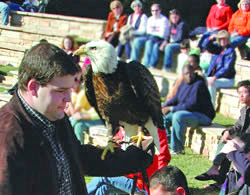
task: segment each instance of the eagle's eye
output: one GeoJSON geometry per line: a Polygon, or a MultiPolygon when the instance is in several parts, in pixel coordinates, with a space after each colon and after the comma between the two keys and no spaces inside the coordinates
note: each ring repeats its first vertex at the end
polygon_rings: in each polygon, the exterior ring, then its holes
{"type": "Polygon", "coordinates": [[[97,48],[95,47],[91,47],[91,50],[97,50],[97,48]]]}

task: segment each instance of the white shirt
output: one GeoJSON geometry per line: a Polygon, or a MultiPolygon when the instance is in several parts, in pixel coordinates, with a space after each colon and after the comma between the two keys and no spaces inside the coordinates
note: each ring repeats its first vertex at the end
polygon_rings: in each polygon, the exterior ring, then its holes
{"type": "Polygon", "coordinates": [[[161,14],[160,15],[158,18],[156,18],[152,16],[148,18],[147,23],[147,34],[159,37],[163,39],[165,36],[168,25],[168,21],[167,17],[161,14]]]}

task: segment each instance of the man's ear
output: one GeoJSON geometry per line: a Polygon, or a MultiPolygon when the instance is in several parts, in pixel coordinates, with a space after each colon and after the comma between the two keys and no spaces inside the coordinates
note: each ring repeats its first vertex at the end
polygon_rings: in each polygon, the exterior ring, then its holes
{"type": "Polygon", "coordinates": [[[37,96],[37,92],[40,86],[35,79],[31,79],[31,81],[30,79],[27,85],[28,92],[29,91],[30,91],[32,95],[33,96],[37,96]]]}
{"type": "Polygon", "coordinates": [[[178,187],[176,190],[176,195],[186,195],[186,193],[183,187],[178,187]]]}

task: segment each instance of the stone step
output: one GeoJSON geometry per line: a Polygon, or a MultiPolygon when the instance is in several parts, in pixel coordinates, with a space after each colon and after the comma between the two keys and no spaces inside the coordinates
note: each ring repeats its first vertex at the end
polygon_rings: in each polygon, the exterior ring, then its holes
{"type": "Polygon", "coordinates": [[[240,115],[240,108],[244,106],[240,103],[238,95],[237,90],[236,88],[232,88],[230,89],[221,89],[217,91],[216,110],[218,112],[224,115],[225,116],[236,119],[238,119],[240,115]]]}
{"type": "Polygon", "coordinates": [[[213,160],[215,156],[217,148],[218,145],[220,140],[222,131],[225,130],[225,127],[221,125],[214,123],[209,126],[202,126],[195,128],[188,128],[186,132],[186,137],[185,146],[189,147],[196,153],[205,156],[210,160],[213,160]]]}

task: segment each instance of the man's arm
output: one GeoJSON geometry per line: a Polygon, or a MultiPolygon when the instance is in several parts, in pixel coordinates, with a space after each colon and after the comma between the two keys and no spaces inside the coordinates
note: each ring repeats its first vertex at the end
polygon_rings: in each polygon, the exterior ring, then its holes
{"type": "Polygon", "coordinates": [[[245,114],[246,107],[243,107],[241,110],[239,119],[237,121],[234,126],[228,128],[224,131],[222,133],[223,136],[225,132],[228,131],[228,134],[229,132],[231,138],[235,137],[242,128],[244,126],[242,126],[244,123],[244,119],[243,115],[245,114]]]}
{"type": "Polygon", "coordinates": [[[132,173],[140,172],[148,167],[152,164],[153,158],[150,154],[147,153],[135,146],[130,146],[124,151],[118,148],[116,148],[114,153],[107,153],[104,160],[101,160],[101,155],[103,150],[90,145],[83,145],[80,150],[81,150],[81,154],[83,169],[86,175],[95,176],[122,176],[127,174],[132,173]]]}

